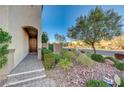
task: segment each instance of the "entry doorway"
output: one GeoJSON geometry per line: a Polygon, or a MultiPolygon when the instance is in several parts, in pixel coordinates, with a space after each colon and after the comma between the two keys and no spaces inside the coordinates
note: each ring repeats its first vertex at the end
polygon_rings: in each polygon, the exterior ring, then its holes
{"type": "Polygon", "coordinates": [[[37,53],[38,45],[37,41],[38,42],[37,38],[38,36],[38,30],[35,28],[31,26],[26,26],[22,28],[28,33],[29,41],[28,40],[29,44],[28,47],[29,45],[29,53],[37,53]]]}
{"type": "Polygon", "coordinates": [[[29,38],[29,52],[32,53],[37,53],[37,38],[29,38]]]}

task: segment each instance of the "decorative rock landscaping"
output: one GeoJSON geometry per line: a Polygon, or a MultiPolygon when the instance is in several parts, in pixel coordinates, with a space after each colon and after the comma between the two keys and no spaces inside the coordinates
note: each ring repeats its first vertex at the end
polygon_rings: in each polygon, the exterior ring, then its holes
{"type": "Polygon", "coordinates": [[[114,75],[116,74],[120,77],[124,77],[124,71],[121,71],[114,67],[110,65],[102,63],[99,63],[95,62],[95,64],[89,69],[85,66],[81,65],[77,63],[74,63],[72,68],[70,70],[66,71],[65,71],[58,66],[58,65],[52,70],[47,72],[48,77],[54,79],[58,85],[58,86],[67,87],[80,87],[85,86],[85,85],[87,81],[92,79],[97,80],[103,80],[104,76],[106,76],[106,74],[109,74],[114,81],[114,75]]]}
{"type": "MultiPolygon", "coordinates": [[[[119,77],[121,80],[124,76],[124,64],[122,60],[119,60],[113,57],[109,56],[104,56],[100,54],[84,53],[80,52],[76,50],[73,50],[69,51],[65,49],[64,49],[58,54],[57,55],[59,56],[55,56],[56,54],[49,55],[49,57],[47,57],[43,56],[44,59],[44,65],[46,69],[48,78],[52,79],[56,82],[57,86],[64,87],[84,87],[88,86],[95,87],[105,87],[112,86],[116,87],[117,85],[117,83],[115,83],[115,78],[114,80],[115,75],[119,77]],[[54,59],[52,61],[47,59],[52,59],[50,58],[54,59]],[[48,67],[52,67],[50,69],[46,68],[48,67]],[[45,62],[46,58],[48,62],[45,62]]],[[[50,54],[52,53],[45,49],[46,52],[43,52],[43,55],[46,54],[50,54]]]]}

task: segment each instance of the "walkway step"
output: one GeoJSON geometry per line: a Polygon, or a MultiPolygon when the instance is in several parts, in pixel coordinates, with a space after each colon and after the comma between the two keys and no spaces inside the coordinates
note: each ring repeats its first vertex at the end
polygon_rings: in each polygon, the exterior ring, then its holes
{"type": "Polygon", "coordinates": [[[13,74],[9,74],[8,77],[12,77],[20,75],[28,74],[32,73],[37,72],[45,71],[45,69],[38,69],[36,70],[35,70],[23,72],[13,74]]]}
{"type": "Polygon", "coordinates": [[[54,80],[52,80],[48,78],[41,78],[43,79],[32,80],[34,81],[27,82],[20,84],[12,85],[9,87],[57,87],[57,85],[54,80]]]}
{"type": "Polygon", "coordinates": [[[31,82],[38,79],[42,79],[46,77],[46,75],[42,75],[42,76],[35,77],[23,80],[11,83],[10,83],[6,85],[3,86],[7,87],[11,87],[18,86],[18,84],[21,84],[22,85],[26,83],[31,82]]]}
{"type": "Polygon", "coordinates": [[[43,69],[39,69],[37,70],[36,70],[24,72],[13,74],[8,75],[8,80],[6,84],[3,86],[9,86],[16,85],[22,83],[28,82],[34,80],[36,80],[40,78],[40,79],[46,77],[45,70],[43,69]]]}

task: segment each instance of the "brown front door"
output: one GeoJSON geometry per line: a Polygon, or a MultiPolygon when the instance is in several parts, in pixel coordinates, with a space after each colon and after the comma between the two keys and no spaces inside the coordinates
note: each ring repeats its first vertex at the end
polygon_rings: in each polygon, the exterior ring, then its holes
{"type": "Polygon", "coordinates": [[[32,52],[37,52],[37,38],[29,38],[29,51],[32,52]]]}

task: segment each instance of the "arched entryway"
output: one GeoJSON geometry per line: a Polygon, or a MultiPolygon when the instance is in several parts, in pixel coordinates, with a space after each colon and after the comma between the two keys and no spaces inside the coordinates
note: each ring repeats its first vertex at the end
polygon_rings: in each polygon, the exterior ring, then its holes
{"type": "Polygon", "coordinates": [[[24,31],[26,31],[28,33],[29,39],[29,43],[28,41],[29,45],[28,43],[29,47],[29,53],[37,53],[38,45],[38,30],[35,28],[31,26],[25,26],[23,27],[24,31]]]}

